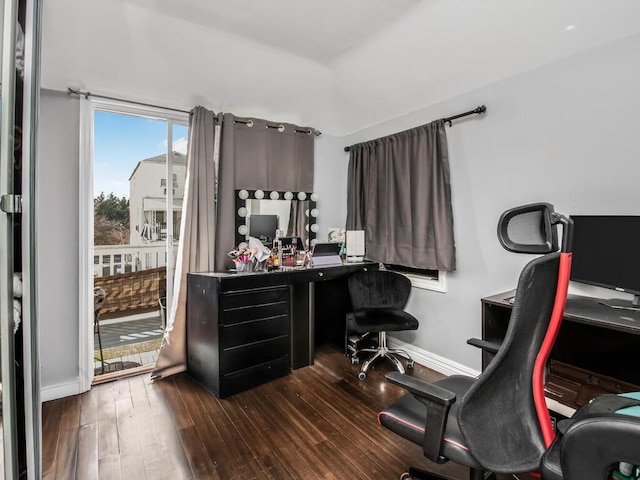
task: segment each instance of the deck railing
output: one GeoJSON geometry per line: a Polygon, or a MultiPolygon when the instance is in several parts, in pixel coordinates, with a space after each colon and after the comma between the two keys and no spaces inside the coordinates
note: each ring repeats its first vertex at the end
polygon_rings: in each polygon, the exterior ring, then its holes
{"type": "Polygon", "coordinates": [[[94,246],[94,252],[93,265],[94,277],[101,277],[110,276],[152,269],[166,266],[166,245],[163,243],[151,245],[124,245],[94,246]]]}

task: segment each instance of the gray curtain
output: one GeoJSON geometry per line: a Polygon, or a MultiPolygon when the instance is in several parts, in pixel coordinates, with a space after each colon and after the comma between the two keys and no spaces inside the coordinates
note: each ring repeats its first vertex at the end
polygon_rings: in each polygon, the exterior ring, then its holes
{"type": "Polygon", "coordinates": [[[188,272],[206,272],[214,270],[214,264],[216,213],[215,196],[217,181],[217,168],[219,153],[219,124],[217,127],[215,114],[202,107],[194,107],[190,118],[187,169],[180,236],[176,266],[172,308],[167,317],[167,326],[161,349],[151,378],[161,378],[186,370],[186,299],[187,289],[186,278],[188,272]]]}
{"type": "Polygon", "coordinates": [[[262,190],[268,195],[269,191],[313,191],[314,156],[314,136],[311,129],[290,124],[280,124],[260,119],[240,118],[226,112],[223,116],[220,164],[219,171],[218,220],[216,234],[216,242],[215,267],[218,272],[232,267],[232,263],[227,254],[235,245],[235,189],[262,190]]]}
{"type": "Polygon", "coordinates": [[[306,224],[310,223],[305,212],[309,207],[309,203],[306,201],[292,200],[291,203],[288,225],[286,236],[290,237],[295,236],[300,237],[303,241],[305,243],[309,236],[309,232],[306,231],[305,226],[306,224]]]}
{"type": "Polygon", "coordinates": [[[442,119],[429,124],[351,147],[348,178],[348,196],[347,229],[365,230],[366,257],[371,260],[415,268],[448,271],[456,270],[448,152],[445,127],[442,119]]]}

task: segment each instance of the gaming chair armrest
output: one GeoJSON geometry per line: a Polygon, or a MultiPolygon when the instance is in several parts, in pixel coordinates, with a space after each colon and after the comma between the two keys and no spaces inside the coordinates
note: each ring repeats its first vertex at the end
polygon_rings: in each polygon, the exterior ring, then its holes
{"type": "Polygon", "coordinates": [[[563,477],[568,480],[576,479],[591,480],[606,478],[610,466],[622,461],[636,465],[640,463],[640,418],[617,414],[603,414],[596,416],[587,416],[571,425],[561,440],[561,449],[560,458],[562,466],[563,477]]]}
{"type": "Polygon", "coordinates": [[[435,385],[427,383],[413,377],[397,372],[391,372],[386,375],[386,378],[389,382],[402,387],[409,391],[415,398],[427,407],[427,413],[423,446],[424,455],[428,458],[439,463],[443,462],[440,453],[447,421],[449,409],[456,400],[456,394],[450,391],[435,385]]]}
{"type": "Polygon", "coordinates": [[[491,342],[483,340],[476,338],[472,338],[467,340],[467,344],[480,348],[484,351],[489,353],[496,354],[500,347],[500,343],[491,342]]]}

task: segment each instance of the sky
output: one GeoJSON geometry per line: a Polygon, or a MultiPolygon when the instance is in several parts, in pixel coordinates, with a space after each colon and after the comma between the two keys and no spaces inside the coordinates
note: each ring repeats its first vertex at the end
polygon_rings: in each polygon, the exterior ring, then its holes
{"type": "MultiPolygon", "coordinates": [[[[167,126],[166,121],[128,115],[97,111],[94,120],[94,196],[98,196],[102,191],[107,195],[112,192],[119,197],[129,197],[129,178],[140,160],[166,153],[167,143],[167,126]]],[[[188,126],[173,124],[173,150],[183,153],[187,151],[188,126]]]]}

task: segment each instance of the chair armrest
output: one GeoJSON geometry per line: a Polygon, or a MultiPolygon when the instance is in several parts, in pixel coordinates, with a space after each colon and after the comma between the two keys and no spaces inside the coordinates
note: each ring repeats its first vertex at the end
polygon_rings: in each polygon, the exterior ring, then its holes
{"type": "Polygon", "coordinates": [[[488,341],[475,338],[467,339],[467,344],[480,348],[484,351],[489,353],[496,354],[498,351],[501,345],[498,343],[488,341]]]}
{"type": "Polygon", "coordinates": [[[605,478],[610,465],[622,461],[636,465],[640,464],[640,450],[637,446],[640,442],[640,418],[617,414],[603,414],[598,416],[588,417],[573,423],[562,438],[561,462],[564,478],[590,480],[605,478]]]}
{"type": "Polygon", "coordinates": [[[440,387],[398,372],[391,372],[386,375],[386,378],[389,382],[402,387],[409,391],[415,398],[426,406],[427,412],[425,427],[425,433],[423,441],[423,452],[426,457],[438,463],[442,463],[446,460],[440,455],[450,407],[456,400],[456,394],[450,391],[440,387]]]}
{"type": "Polygon", "coordinates": [[[430,384],[411,376],[395,371],[387,373],[386,377],[387,381],[396,385],[403,387],[415,396],[426,399],[432,402],[440,404],[444,406],[450,406],[456,401],[456,394],[436,385],[430,384]]]}

